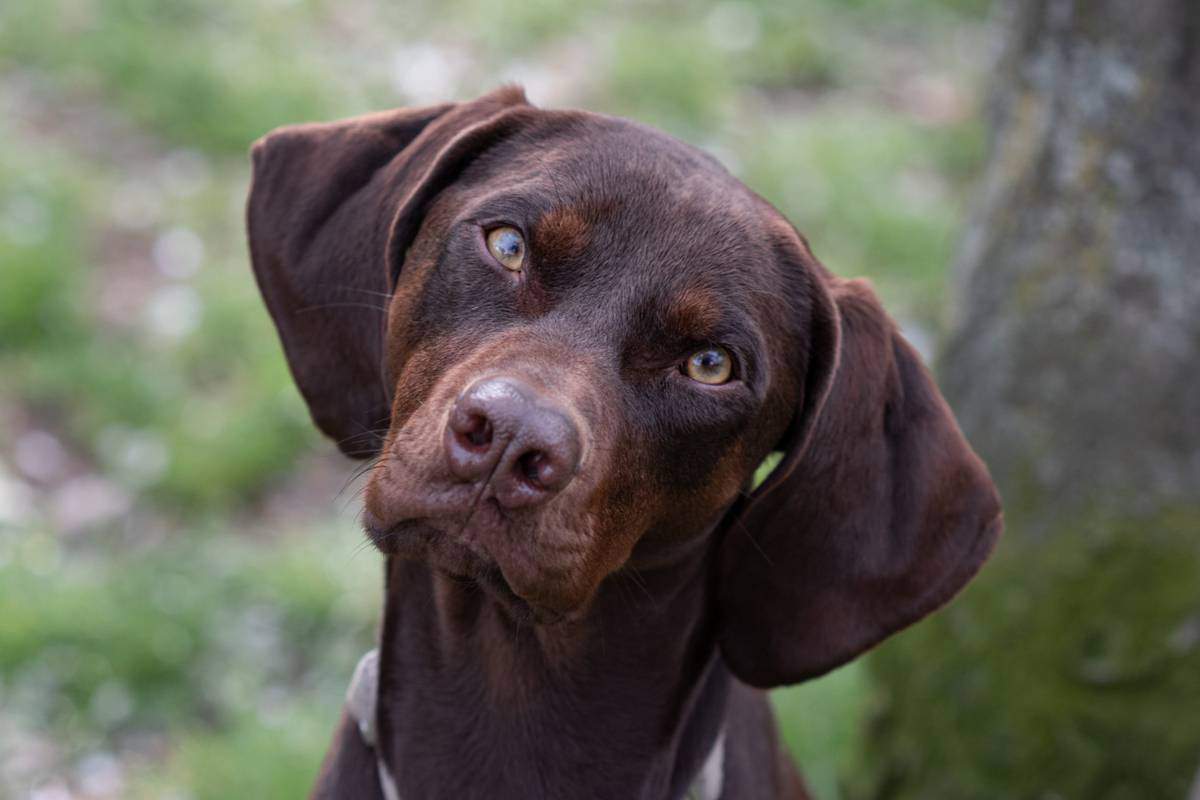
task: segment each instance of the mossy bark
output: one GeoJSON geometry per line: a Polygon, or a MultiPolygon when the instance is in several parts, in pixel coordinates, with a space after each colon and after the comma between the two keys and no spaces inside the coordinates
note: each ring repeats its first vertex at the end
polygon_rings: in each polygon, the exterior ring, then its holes
{"type": "Polygon", "coordinates": [[[939,375],[964,427],[1014,501],[1032,505],[1034,528],[1055,523],[1039,506],[1068,510],[1098,503],[1117,509],[1154,511],[1165,498],[1196,501],[1200,477],[1200,3],[1190,0],[1022,0],[1008,5],[1008,40],[998,64],[991,108],[992,146],[976,207],[963,242],[956,271],[960,288],[952,334],[939,375]]]}
{"type": "Polygon", "coordinates": [[[968,436],[991,468],[1005,498],[1008,531],[999,552],[972,587],[951,608],[883,647],[868,662],[881,691],[867,766],[850,783],[851,795],[896,798],[1184,798],[1200,761],[1200,2],[1186,0],[1017,0],[1003,6],[1007,36],[996,70],[991,109],[993,140],[978,199],[959,257],[957,314],[938,374],[968,436]]]}

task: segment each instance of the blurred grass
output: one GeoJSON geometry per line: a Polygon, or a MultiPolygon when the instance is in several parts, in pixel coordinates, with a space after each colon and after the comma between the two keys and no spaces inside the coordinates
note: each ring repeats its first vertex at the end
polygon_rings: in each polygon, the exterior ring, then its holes
{"type": "Polygon", "coordinates": [[[131,760],[129,796],[160,796],[154,787],[186,786],[194,797],[300,796],[312,781],[339,711],[344,678],[371,643],[382,575],[377,559],[358,550],[347,522],[332,521],[280,540],[240,538],[217,531],[195,531],[174,541],[128,551],[110,540],[83,556],[69,554],[50,530],[0,533],[0,674],[5,716],[35,740],[52,735],[67,762],[94,750],[124,752],[131,760]],[[170,752],[147,746],[147,733],[172,735],[170,752]]]}
{"type": "MultiPolygon", "coordinates": [[[[0,472],[0,796],[57,786],[95,797],[297,796],[319,765],[353,661],[369,644],[379,593],[377,562],[347,522],[311,524],[354,498],[334,499],[350,469],[317,443],[249,273],[241,223],[249,142],[274,126],[396,105],[468,97],[506,80],[522,80],[535,102],[586,106],[655,123],[713,152],[796,222],[832,270],[873,277],[898,316],[918,333],[938,328],[943,279],[962,212],[965,182],[981,156],[975,93],[985,0],[839,0],[619,3],[605,10],[576,0],[417,2],[400,7],[366,0],[17,0],[0,5],[0,472]]],[[[862,670],[853,666],[776,697],[785,737],[819,796],[832,799],[856,756],[871,698],[862,670]]]]}
{"type": "Polygon", "coordinates": [[[0,21],[0,44],[9,60],[41,71],[57,90],[69,95],[94,94],[108,98],[135,122],[172,141],[215,151],[244,152],[248,133],[273,127],[281,119],[317,118],[334,106],[335,88],[323,79],[330,67],[317,51],[293,48],[292,43],[305,37],[304,25],[316,22],[311,14],[287,14],[284,8],[258,4],[196,0],[111,0],[101,3],[82,3],[71,0],[47,0],[43,2],[9,4],[0,21]],[[242,34],[253,29],[253,38],[242,34]]]}
{"type": "Polygon", "coordinates": [[[796,758],[808,787],[817,799],[835,798],[839,796],[842,777],[857,766],[864,740],[864,727],[870,707],[871,693],[866,670],[859,662],[854,662],[810,683],[775,691],[772,696],[784,741],[796,758]]]}

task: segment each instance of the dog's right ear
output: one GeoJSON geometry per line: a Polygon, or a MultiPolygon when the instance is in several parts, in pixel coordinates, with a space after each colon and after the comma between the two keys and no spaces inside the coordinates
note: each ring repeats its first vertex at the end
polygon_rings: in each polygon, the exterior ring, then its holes
{"type": "Polygon", "coordinates": [[[474,156],[514,130],[528,105],[520,88],[507,87],[467,103],[384,112],[332,123],[288,126],[269,133],[252,147],[253,177],[247,205],[247,224],[251,258],[256,279],[279,333],[291,371],[316,425],[348,455],[365,458],[377,452],[389,419],[391,393],[381,373],[387,304],[408,248],[417,234],[426,207],[441,189],[451,183],[474,156]]]}
{"type": "Polygon", "coordinates": [[[798,237],[792,237],[785,263],[805,281],[804,301],[794,307],[805,312],[806,345],[795,375],[803,387],[791,427],[779,444],[786,456],[752,497],[735,507],[722,544],[719,643],[726,662],[741,681],[763,688],[800,682],[833,669],[946,603],[976,572],[991,551],[1002,529],[1001,502],[986,468],[970,448],[934,380],[865,282],[840,280],[827,272],[798,237]]]}

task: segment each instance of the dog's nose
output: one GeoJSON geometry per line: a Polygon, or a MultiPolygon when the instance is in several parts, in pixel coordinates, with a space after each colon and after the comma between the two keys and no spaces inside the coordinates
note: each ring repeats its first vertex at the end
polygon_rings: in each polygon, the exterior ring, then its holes
{"type": "Polygon", "coordinates": [[[497,500],[505,508],[527,507],[546,501],[570,482],[578,468],[581,448],[578,429],[563,409],[525,384],[513,378],[496,377],[476,381],[459,396],[451,410],[444,435],[444,445],[450,470],[459,479],[468,482],[490,481],[497,500]]]}

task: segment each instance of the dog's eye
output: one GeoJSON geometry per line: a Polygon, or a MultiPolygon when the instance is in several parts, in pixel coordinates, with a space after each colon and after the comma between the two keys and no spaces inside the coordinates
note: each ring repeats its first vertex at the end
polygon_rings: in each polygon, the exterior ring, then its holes
{"type": "Polygon", "coordinates": [[[728,351],[721,347],[715,346],[699,350],[690,355],[684,365],[684,371],[688,377],[698,382],[709,385],[719,385],[728,382],[732,376],[733,368],[733,360],[728,351]]]}
{"type": "Polygon", "coordinates": [[[507,269],[516,272],[523,268],[525,257],[525,242],[520,232],[513,227],[503,226],[489,231],[486,236],[488,250],[499,263],[507,269]]]}

